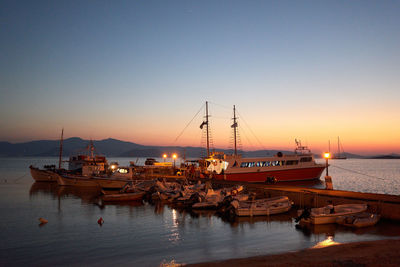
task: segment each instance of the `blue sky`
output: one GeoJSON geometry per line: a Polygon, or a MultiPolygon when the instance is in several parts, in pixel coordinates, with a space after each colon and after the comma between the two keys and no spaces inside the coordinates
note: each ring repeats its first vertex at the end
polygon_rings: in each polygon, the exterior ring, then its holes
{"type": "MultiPolygon", "coordinates": [[[[15,142],[39,139],[56,139],[63,126],[67,136],[100,139],[111,137],[146,144],[169,145],[206,100],[229,107],[235,104],[265,147],[292,147],[295,137],[305,140],[312,146],[323,149],[327,142],[339,136],[350,150],[367,153],[373,150],[385,152],[400,152],[398,107],[400,74],[400,1],[2,1],[0,9],[0,91],[2,96],[0,100],[0,140],[15,142]]],[[[211,106],[216,147],[227,147],[231,110],[211,106]]],[[[197,145],[198,126],[177,145],[197,145]]]]}

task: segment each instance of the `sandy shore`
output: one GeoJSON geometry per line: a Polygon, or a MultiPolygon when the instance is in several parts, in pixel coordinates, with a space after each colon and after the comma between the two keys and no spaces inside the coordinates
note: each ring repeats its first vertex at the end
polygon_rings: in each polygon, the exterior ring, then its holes
{"type": "Polygon", "coordinates": [[[285,253],[277,255],[261,256],[238,259],[233,259],[221,261],[192,264],[186,266],[224,266],[228,267],[235,266],[400,266],[400,239],[386,240],[359,242],[336,245],[323,248],[313,249],[307,249],[296,252],[285,253]]]}

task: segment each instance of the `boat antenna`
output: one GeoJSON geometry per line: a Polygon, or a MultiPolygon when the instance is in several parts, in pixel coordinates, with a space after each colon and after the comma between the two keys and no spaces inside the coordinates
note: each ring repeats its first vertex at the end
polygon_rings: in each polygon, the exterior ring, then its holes
{"type": "Polygon", "coordinates": [[[61,169],[62,158],[63,144],[63,133],[64,129],[62,127],[62,131],[60,140],[60,144],[59,159],[59,167],[57,168],[61,169]]]}
{"type": "Polygon", "coordinates": [[[236,119],[237,119],[236,117],[236,113],[235,104],[233,107],[234,116],[233,119],[233,123],[230,127],[234,129],[234,155],[237,156],[237,135],[236,137],[237,131],[237,127],[238,125],[236,119]]]}

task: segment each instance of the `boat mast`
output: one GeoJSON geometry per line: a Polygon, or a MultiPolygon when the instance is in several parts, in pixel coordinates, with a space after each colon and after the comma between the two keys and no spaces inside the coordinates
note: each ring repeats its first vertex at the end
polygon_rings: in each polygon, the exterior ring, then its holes
{"type": "Polygon", "coordinates": [[[207,142],[206,140],[207,144],[207,156],[208,158],[210,154],[209,151],[209,124],[208,117],[209,119],[208,108],[208,101],[206,101],[206,123],[205,121],[206,126],[207,142]]]}
{"type": "Polygon", "coordinates": [[[57,168],[61,169],[62,156],[63,144],[63,127],[62,130],[60,142],[60,146],[59,157],[59,167],[57,168]]]}
{"type": "Polygon", "coordinates": [[[338,147],[338,155],[339,159],[341,155],[340,149],[340,145],[339,141],[340,143],[339,139],[339,135],[338,138],[338,145],[337,143],[338,147]]]}
{"type": "Polygon", "coordinates": [[[237,139],[236,134],[237,128],[236,115],[235,104],[233,107],[234,114],[233,121],[234,122],[232,126],[231,126],[234,130],[234,155],[237,156],[237,139]]]}

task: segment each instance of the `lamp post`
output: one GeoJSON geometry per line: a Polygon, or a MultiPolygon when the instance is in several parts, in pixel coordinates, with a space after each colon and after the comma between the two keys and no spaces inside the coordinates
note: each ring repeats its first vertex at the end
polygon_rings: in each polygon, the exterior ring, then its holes
{"type": "Polygon", "coordinates": [[[167,155],[168,154],[163,154],[164,163],[166,161],[167,155]]]}
{"type": "Polygon", "coordinates": [[[328,174],[328,168],[329,164],[328,166],[328,160],[331,156],[330,152],[326,152],[324,153],[324,157],[326,160],[326,176],[330,176],[328,174]]]}
{"type": "Polygon", "coordinates": [[[178,155],[174,153],[172,156],[174,161],[174,170],[175,168],[175,163],[177,156],[178,155]]]}
{"type": "Polygon", "coordinates": [[[333,188],[332,182],[332,178],[328,175],[328,165],[329,167],[328,161],[331,156],[330,152],[325,152],[324,155],[324,157],[326,161],[326,168],[325,185],[327,190],[332,190],[333,188]]]}

